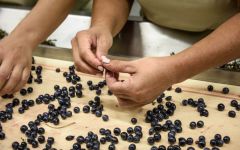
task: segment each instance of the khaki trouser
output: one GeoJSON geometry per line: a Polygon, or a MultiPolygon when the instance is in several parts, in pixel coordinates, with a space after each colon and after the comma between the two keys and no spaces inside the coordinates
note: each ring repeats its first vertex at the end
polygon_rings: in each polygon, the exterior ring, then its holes
{"type": "Polygon", "coordinates": [[[142,8],[143,13],[146,18],[156,24],[167,27],[177,29],[191,31],[202,31],[210,29],[214,29],[238,12],[237,2],[240,2],[240,0],[138,0],[142,8]]]}

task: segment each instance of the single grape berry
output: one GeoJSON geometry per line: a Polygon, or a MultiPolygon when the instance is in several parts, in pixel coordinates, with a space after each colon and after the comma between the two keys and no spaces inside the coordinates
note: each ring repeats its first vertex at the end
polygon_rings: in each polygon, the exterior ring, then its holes
{"type": "Polygon", "coordinates": [[[197,127],[200,128],[202,128],[204,126],[204,122],[202,121],[198,121],[197,123],[197,127]]]}
{"type": "Polygon", "coordinates": [[[194,140],[192,139],[194,138],[189,137],[188,139],[187,137],[186,144],[191,145],[192,145],[194,140]]]}
{"type": "Polygon", "coordinates": [[[17,150],[19,146],[19,143],[16,141],[12,143],[12,148],[15,150],[17,150]]]}
{"type": "Polygon", "coordinates": [[[136,150],[136,145],[134,144],[130,144],[128,148],[128,150],[136,150]]]}
{"type": "Polygon", "coordinates": [[[28,93],[32,93],[33,92],[33,88],[32,87],[28,87],[27,90],[28,93]]]}
{"type": "Polygon", "coordinates": [[[182,104],[183,106],[187,106],[188,104],[188,102],[185,98],[183,101],[182,99],[182,104]]]}
{"type": "Polygon", "coordinates": [[[153,145],[154,143],[155,142],[153,137],[148,137],[147,141],[149,145],[153,145]]]}
{"type": "Polygon", "coordinates": [[[4,140],[5,138],[5,133],[1,132],[0,133],[0,140],[4,140]]]}
{"type": "Polygon", "coordinates": [[[176,93],[181,93],[182,91],[183,90],[179,87],[178,86],[175,90],[176,93]]]}
{"type": "Polygon", "coordinates": [[[228,136],[224,136],[223,139],[224,143],[226,144],[230,143],[230,137],[228,136]]]}
{"type": "Polygon", "coordinates": [[[25,89],[21,89],[20,92],[21,95],[24,96],[27,94],[27,90],[25,89]]]}
{"type": "Polygon", "coordinates": [[[158,150],[166,150],[167,149],[164,145],[160,145],[158,148],[158,150]]]}
{"type": "Polygon", "coordinates": [[[212,90],[213,92],[213,88],[214,89],[212,85],[208,85],[207,90],[211,92],[212,90]]]}
{"type": "Polygon", "coordinates": [[[24,133],[28,130],[28,127],[26,125],[22,125],[20,128],[21,132],[24,133]]]}
{"type": "Polygon", "coordinates": [[[56,72],[59,73],[61,71],[60,68],[56,68],[56,72]]]}
{"type": "Polygon", "coordinates": [[[189,125],[191,129],[195,129],[197,126],[196,122],[190,122],[190,125],[189,125]]]}
{"type": "Polygon", "coordinates": [[[232,107],[237,107],[238,105],[238,104],[237,100],[232,100],[230,104],[232,107]]]}
{"type": "Polygon", "coordinates": [[[79,113],[80,112],[80,108],[78,107],[74,107],[74,113],[79,113]]]}
{"type": "Polygon", "coordinates": [[[108,115],[103,115],[102,118],[102,120],[106,122],[106,121],[110,120],[109,119],[108,115]]]}
{"type": "Polygon", "coordinates": [[[221,140],[222,138],[221,134],[215,134],[214,139],[217,140],[221,140]]]}
{"type": "Polygon", "coordinates": [[[117,127],[118,128],[114,128],[113,133],[114,131],[114,135],[119,136],[121,133],[121,129],[117,127]]]}
{"type": "Polygon", "coordinates": [[[229,92],[229,88],[225,87],[222,89],[222,93],[224,94],[228,94],[229,92]]]}
{"type": "Polygon", "coordinates": [[[228,114],[229,117],[234,118],[236,117],[236,112],[234,111],[229,111],[228,114]]]}
{"type": "Polygon", "coordinates": [[[43,135],[39,135],[41,136],[38,136],[38,142],[41,144],[45,142],[45,137],[43,135]]]}
{"type": "Polygon", "coordinates": [[[90,111],[90,107],[86,105],[83,107],[83,112],[85,113],[89,113],[90,111]]]}
{"type": "Polygon", "coordinates": [[[52,145],[54,142],[55,141],[53,137],[48,137],[47,142],[47,143],[52,145]]]}
{"type": "Polygon", "coordinates": [[[74,136],[70,135],[65,138],[67,141],[72,141],[74,138],[74,136]]]}
{"type": "Polygon", "coordinates": [[[136,118],[132,118],[131,120],[132,124],[136,124],[137,123],[137,119],[136,118]]]}
{"type": "Polygon", "coordinates": [[[219,103],[217,107],[219,111],[223,111],[225,109],[225,105],[221,103],[220,104],[219,103]]]}

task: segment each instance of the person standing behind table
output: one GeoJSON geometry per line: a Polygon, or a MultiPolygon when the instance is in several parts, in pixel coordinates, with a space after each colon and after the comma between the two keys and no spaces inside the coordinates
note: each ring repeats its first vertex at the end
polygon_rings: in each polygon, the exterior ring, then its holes
{"type": "Polygon", "coordinates": [[[239,0],[159,0],[139,0],[142,7],[143,13],[147,19],[158,25],[181,30],[196,32],[212,29],[216,29],[212,33],[190,47],[175,55],[170,57],[149,57],[131,61],[127,61],[111,60],[110,63],[103,63],[102,58],[107,61],[106,56],[112,44],[113,38],[122,28],[126,22],[130,11],[132,1],[128,0],[94,0],[91,27],[87,30],[78,32],[72,41],[74,62],[80,71],[95,74],[104,68],[108,70],[106,77],[108,87],[118,99],[120,105],[126,107],[141,106],[152,102],[162,92],[172,85],[183,81],[209,68],[223,64],[240,57],[240,25],[239,0]],[[118,81],[116,74],[122,72],[132,74],[124,82],[118,81]]]}
{"type": "Polygon", "coordinates": [[[30,74],[31,65],[32,61],[32,52],[37,46],[40,43],[48,37],[50,33],[54,31],[61,23],[66,17],[74,4],[75,0],[39,0],[33,9],[17,26],[10,34],[0,41],[0,63],[1,61],[0,70],[0,95],[10,94],[15,92],[19,90],[24,86],[27,81],[30,74]]]}

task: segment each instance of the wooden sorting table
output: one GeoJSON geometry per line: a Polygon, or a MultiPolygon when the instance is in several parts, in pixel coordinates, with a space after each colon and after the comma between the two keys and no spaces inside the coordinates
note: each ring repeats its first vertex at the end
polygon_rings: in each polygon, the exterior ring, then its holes
{"type": "MultiPolygon", "coordinates": [[[[234,110],[230,105],[230,100],[235,99],[240,100],[240,87],[206,82],[194,80],[187,80],[182,83],[173,86],[173,89],[180,86],[183,90],[183,92],[178,94],[173,90],[165,92],[166,96],[171,95],[177,107],[175,115],[169,118],[171,120],[180,119],[182,122],[183,132],[177,135],[177,137],[193,137],[196,141],[200,135],[206,136],[207,141],[207,145],[209,148],[209,142],[216,133],[231,136],[231,143],[223,146],[220,150],[235,150],[240,148],[240,114],[238,111],[236,118],[229,118],[227,114],[229,110],[234,110]],[[209,117],[200,117],[196,109],[189,106],[181,106],[181,100],[189,98],[197,99],[201,97],[205,99],[209,113],[209,117]],[[204,128],[191,130],[188,124],[192,121],[197,121],[199,120],[203,120],[205,124],[204,128]],[[220,102],[225,104],[226,108],[225,111],[221,112],[217,111],[216,107],[220,102]],[[223,87],[229,87],[231,93],[226,95],[220,93],[223,87]],[[211,83],[214,87],[214,92],[207,92],[206,87],[211,83]]],[[[74,106],[80,106],[82,112],[78,114],[73,113],[72,117],[65,120],[61,120],[59,125],[55,126],[51,124],[47,125],[44,122],[39,125],[46,129],[45,137],[55,137],[55,141],[54,148],[66,150],[71,149],[72,144],[76,141],[66,141],[65,137],[69,135],[79,135],[86,136],[88,131],[92,131],[100,136],[99,132],[99,128],[112,129],[119,126],[123,132],[129,127],[134,127],[129,120],[133,117],[137,117],[138,121],[137,125],[141,125],[143,128],[143,137],[140,143],[137,144],[137,149],[144,150],[148,150],[151,148],[147,143],[148,131],[151,125],[144,122],[145,111],[152,109],[154,106],[150,104],[138,109],[128,109],[120,108],[115,97],[107,95],[107,87],[104,88],[101,98],[104,108],[103,114],[109,115],[110,121],[106,122],[92,114],[84,114],[82,111],[82,107],[95,97],[95,92],[88,89],[86,82],[91,79],[94,83],[104,79],[86,74],[79,73],[83,86],[86,87],[83,91],[83,98],[72,98],[72,107],[69,109],[73,110],[74,106]],[[71,124],[70,126],[65,127],[63,126],[71,124]]],[[[52,95],[54,91],[53,86],[57,84],[61,86],[70,86],[71,84],[66,82],[62,74],[63,71],[67,71],[68,67],[73,64],[72,62],[36,57],[36,65],[43,65],[43,84],[34,84],[24,86],[27,87],[32,86],[34,90],[33,93],[23,97],[18,92],[14,95],[21,100],[26,99],[35,99],[38,95],[48,93],[52,95]],[[61,68],[62,73],[56,73],[55,70],[57,67],[61,68]]],[[[20,131],[20,126],[26,124],[30,121],[35,120],[36,116],[41,113],[47,111],[47,105],[42,104],[33,106],[23,114],[19,114],[17,110],[18,107],[14,108],[13,119],[2,124],[3,130],[6,134],[6,139],[0,142],[0,150],[9,150],[13,141],[21,141],[27,138],[20,131]]],[[[119,142],[116,146],[118,150],[127,150],[130,143],[124,141],[123,142],[119,136],[119,142]]],[[[167,137],[167,132],[162,132],[162,140],[154,145],[158,146],[162,144],[168,146],[167,137]]],[[[7,103],[11,101],[10,99],[2,99],[0,102],[0,110],[4,110],[7,103]]],[[[101,145],[101,149],[107,149],[109,143],[101,145]]],[[[41,143],[38,149],[42,149],[45,145],[41,143]]],[[[193,145],[197,150],[197,145],[193,145]]],[[[57,104],[56,100],[53,104],[57,104]]],[[[186,145],[183,149],[187,149],[186,145]]]]}

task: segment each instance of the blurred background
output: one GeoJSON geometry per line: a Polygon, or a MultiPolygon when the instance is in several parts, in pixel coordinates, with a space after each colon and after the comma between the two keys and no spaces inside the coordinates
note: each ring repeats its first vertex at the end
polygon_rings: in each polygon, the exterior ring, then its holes
{"type": "MultiPolygon", "coordinates": [[[[158,26],[146,20],[140,15],[141,9],[137,0],[134,1],[128,21],[122,30],[114,39],[114,43],[110,51],[110,55],[130,59],[152,56],[168,56],[172,54],[175,54],[187,48],[210,33],[211,31],[200,32],[196,33],[176,30],[158,26]]],[[[75,5],[70,14],[60,26],[39,46],[35,52],[35,55],[46,57],[61,59],[71,60],[71,46],[70,42],[77,32],[81,30],[88,29],[91,19],[92,0],[77,0],[75,5]]],[[[15,27],[29,12],[38,0],[0,0],[0,38],[2,38],[12,31],[15,27]]],[[[240,60],[236,60],[221,66],[216,69],[211,69],[193,78],[200,79],[210,81],[219,82],[220,77],[222,83],[236,84],[240,85],[239,75],[240,69],[240,60]],[[219,71],[219,68],[226,71],[219,71]],[[219,78],[216,78],[217,74],[219,78]]]]}
{"type": "MultiPolygon", "coordinates": [[[[111,52],[113,55],[133,57],[156,56],[169,56],[172,52],[176,53],[188,47],[210,32],[198,33],[194,33],[175,30],[157,26],[146,20],[140,15],[141,9],[139,4],[137,0],[135,0],[132,7],[129,17],[128,21],[123,30],[115,37],[113,46],[111,52]]],[[[91,18],[91,11],[93,0],[77,0],[71,13],[62,24],[58,27],[56,31],[51,34],[48,39],[51,42],[44,42],[44,44],[54,45],[60,48],[71,48],[70,42],[77,32],[88,28],[90,24],[91,18]]],[[[15,27],[25,16],[32,8],[36,4],[37,0],[0,0],[0,28],[8,33],[10,33],[15,27]]]]}
{"type": "MultiPolygon", "coordinates": [[[[36,4],[37,0],[0,0],[0,5],[3,6],[10,6],[8,7],[14,6],[20,8],[31,8],[36,4]]],[[[73,9],[73,11],[78,12],[83,12],[90,15],[91,13],[92,4],[92,0],[78,0],[75,5],[73,9]]],[[[137,1],[134,1],[133,8],[132,6],[131,16],[140,16],[140,6],[137,1]]]]}

